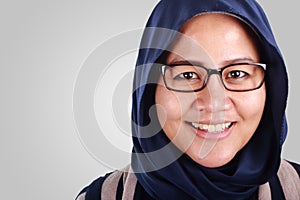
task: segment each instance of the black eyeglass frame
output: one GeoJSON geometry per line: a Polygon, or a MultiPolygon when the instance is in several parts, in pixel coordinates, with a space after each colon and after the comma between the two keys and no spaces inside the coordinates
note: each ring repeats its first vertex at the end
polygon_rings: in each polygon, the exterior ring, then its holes
{"type": "Polygon", "coordinates": [[[190,64],[177,64],[165,65],[161,65],[161,73],[163,77],[164,85],[165,83],[166,88],[172,91],[179,92],[186,92],[184,93],[193,92],[197,92],[203,90],[206,86],[208,82],[210,77],[212,74],[216,74],[219,75],[220,78],[223,85],[226,90],[236,92],[246,92],[255,90],[260,88],[263,84],[265,80],[266,72],[265,74],[267,65],[263,63],[247,62],[243,62],[241,63],[236,63],[227,65],[219,69],[209,69],[203,66],[196,65],[190,64]],[[207,76],[201,88],[194,90],[179,90],[171,88],[167,85],[167,81],[165,79],[165,72],[167,68],[170,68],[176,66],[186,66],[186,65],[198,67],[205,69],[207,72],[207,76]],[[227,68],[229,67],[236,66],[237,65],[253,65],[262,68],[264,72],[264,76],[261,82],[257,87],[250,89],[243,90],[239,90],[231,89],[227,88],[223,80],[222,75],[223,71],[227,68]]]}

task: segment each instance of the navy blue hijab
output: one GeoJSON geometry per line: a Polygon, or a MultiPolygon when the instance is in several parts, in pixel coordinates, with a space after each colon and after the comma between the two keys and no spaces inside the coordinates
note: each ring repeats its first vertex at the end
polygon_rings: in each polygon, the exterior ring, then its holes
{"type": "Polygon", "coordinates": [[[150,17],[142,38],[135,71],[132,114],[133,122],[132,126],[133,138],[132,167],[139,182],[151,197],[158,199],[247,199],[257,191],[258,187],[276,175],[279,167],[281,156],[281,148],[287,133],[287,127],[285,119],[285,114],[288,86],[288,80],[284,61],[276,43],[267,19],[261,7],[253,0],[161,0],[156,7],[150,17]],[[216,168],[208,168],[200,165],[178,150],[169,140],[159,125],[154,107],[155,83],[151,78],[155,71],[155,64],[164,51],[173,40],[180,27],[189,19],[199,14],[212,12],[225,13],[236,16],[249,24],[260,37],[261,54],[262,60],[268,65],[265,79],[267,96],[263,117],[254,135],[245,147],[226,165],[216,168]]]}

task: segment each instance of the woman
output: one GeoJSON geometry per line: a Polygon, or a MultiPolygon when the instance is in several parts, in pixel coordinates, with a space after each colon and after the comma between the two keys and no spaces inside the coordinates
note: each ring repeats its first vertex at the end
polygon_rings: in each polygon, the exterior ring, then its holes
{"type": "Polygon", "coordinates": [[[240,1],[232,0],[225,1],[217,0],[162,0],[154,10],[148,22],[142,40],[135,72],[132,115],[133,148],[131,167],[129,171],[117,171],[96,180],[82,191],[77,199],[225,199],[300,199],[299,165],[281,159],[281,148],[287,133],[285,111],[288,87],[286,68],[264,13],[258,4],[251,0],[240,1]]]}

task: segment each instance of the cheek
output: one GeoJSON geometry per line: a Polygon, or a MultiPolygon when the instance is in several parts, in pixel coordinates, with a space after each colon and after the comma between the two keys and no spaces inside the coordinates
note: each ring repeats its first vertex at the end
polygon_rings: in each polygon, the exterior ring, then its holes
{"type": "Polygon", "coordinates": [[[155,98],[157,109],[157,111],[158,117],[161,123],[162,119],[163,119],[167,121],[171,121],[180,120],[182,116],[182,112],[181,103],[178,97],[171,91],[167,89],[163,86],[158,85],[156,91],[155,98]]]}
{"type": "Polygon", "coordinates": [[[241,94],[240,98],[235,98],[236,108],[237,111],[243,119],[243,120],[252,121],[258,125],[259,122],[263,113],[265,104],[266,97],[265,86],[264,86],[258,90],[256,90],[252,92],[241,93],[241,94]]]}
{"type": "Polygon", "coordinates": [[[184,152],[191,144],[193,140],[194,136],[193,134],[185,134],[186,132],[184,121],[186,114],[189,110],[190,101],[187,101],[186,94],[173,92],[167,89],[163,86],[157,86],[155,98],[156,103],[158,120],[166,135],[171,141],[173,143],[178,147],[184,152]]]}

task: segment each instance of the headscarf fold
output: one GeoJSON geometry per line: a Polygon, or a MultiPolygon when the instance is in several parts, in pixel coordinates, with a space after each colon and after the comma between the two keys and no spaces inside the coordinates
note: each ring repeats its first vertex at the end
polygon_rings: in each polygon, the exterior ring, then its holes
{"type": "Polygon", "coordinates": [[[133,149],[132,156],[132,167],[139,182],[151,197],[158,199],[249,199],[260,185],[266,182],[277,173],[279,167],[281,155],[281,148],[287,133],[287,127],[285,117],[285,113],[288,88],[288,80],[285,65],[265,14],[256,1],[251,0],[161,0],[155,8],[148,21],[142,38],[134,76],[132,116],[133,149]],[[157,119],[155,108],[155,80],[150,79],[155,67],[155,63],[171,43],[180,27],[189,19],[199,14],[215,12],[233,15],[245,21],[259,36],[262,49],[262,60],[267,64],[267,68],[265,81],[267,94],[265,108],[261,121],[254,135],[242,150],[226,165],[215,168],[208,168],[200,165],[184,154],[173,145],[162,130],[157,119]]]}

